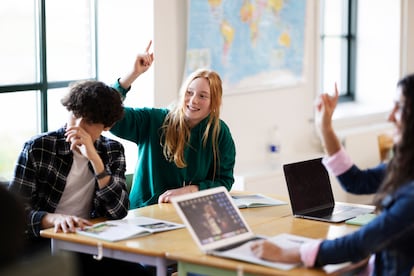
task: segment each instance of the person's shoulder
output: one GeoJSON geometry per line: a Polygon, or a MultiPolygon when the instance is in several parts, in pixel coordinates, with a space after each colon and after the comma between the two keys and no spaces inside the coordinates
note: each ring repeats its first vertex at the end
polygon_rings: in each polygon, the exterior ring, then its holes
{"type": "Polygon", "coordinates": [[[397,194],[398,195],[413,197],[414,197],[414,179],[412,180],[411,180],[405,185],[404,185],[398,189],[397,194]]]}
{"type": "Polygon", "coordinates": [[[40,133],[33,136],[25,142],[27,143],[25,144],[40,146],[45,144],[46,143],[50,142],[55,143],[57,140],[64,139],[64,128],[60,128],[60,129],[52,131],[40,133]]]}
{"type": "Polygon", "coordinates": [[[122,149],[124,148],[122,143],[119,141],[103,135],[101,135],[97,142],[96,141],[98,148],[100,147],[104,147],[113,149],[117,148],[118,149],[122,149]]]}
{"type": "Polygon", "coordinates": [[[226,131],[224,132],[230,133],[230,128],[226,122],[224,122],[221,118],[220,120],[220,126],[221,130],[226,131]]]}

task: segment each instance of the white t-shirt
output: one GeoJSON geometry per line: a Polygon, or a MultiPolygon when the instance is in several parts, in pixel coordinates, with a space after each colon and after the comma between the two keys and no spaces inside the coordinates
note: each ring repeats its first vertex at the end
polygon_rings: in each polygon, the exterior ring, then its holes
{"type": "Polygon", "coordinates": [[[95,181],[94,175],[88,167],[88,159],[76,151],[73,151],[73,163],[70,171],[67,177],[66,185],[63,193],[55,212],[62,214],[73,215],[87,219],[89,219],[92,206],[95,181]]]}

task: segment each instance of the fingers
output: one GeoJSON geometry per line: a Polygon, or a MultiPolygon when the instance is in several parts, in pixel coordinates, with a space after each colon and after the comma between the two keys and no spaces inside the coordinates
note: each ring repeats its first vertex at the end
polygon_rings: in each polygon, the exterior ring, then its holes
{"type": "Polygon", "coordinates": [[[168,190],[159,196],[158,203],[167,203],[171,202],[171,199],[172,197],[184,194],[191,192],[191,191],[185,188],[190,186],[186,186],[187,187],[176,188],[177,189],[168,190]]]}
{"type": "Polygon", "coordinates": [[[76,217],[77,220],[74,222],[76,222],[76,226],[81,229],[84,229],[86,225],[87,226],[91,226],[94,224],[89,221],[85,219],[76,217]]]}
{"type": "Polygon", "coordinates": [[[54,230],[56,232],[63,231],[61,232],[68,233],[74,233],[76,232],[76,228],[81,228],[82,230],[85,226],[89,226],[93,224],[89,221],[85,219],[74,216],[72,216],[62,215],[61,218],[55,221],[54,230]]]}
{"type": "Polygon", "coordinates": [[[91,136],[85,131],[82,128],[73,126],[68,128],[67,129],[65,134],[66,138],[66,141],[71,143],[71,150],[75,149],[76,146],[80,147],[84,145],[89,145],[93,144],[91,136]]]}
{"type": "Polygon", "coordinates": [[[322,107],[323,103],[322,102],[322,95],[321,95],[317,97],[314,102],[314,105],[317,111],[320,111],[322,107]]]}
{"type": "MultiPolygon", "coordinates": [[[[145,54],[140,54],[138,55],[139,63],[142,66],[146,67],[150,67],[154,59],[154,57],[153,53],[149,53],[150,48],[152,44],[152,40],[150,40],[145,50],[145,54]]],[[[145,70],[149,68],[143,68],[145,70]]]]}
{"type": "Polygon", "coordinates": [[[254,255],[260,258],[263,256],[263,241],[256,241],[258,242],[253,242],[250,247],[250,248],[254,255]]]}
{"type": "Polygon", "coordinates": [[[335,81],[335,96],[334,94],[335,98],[339,97],[339,92],[338,91],[337,84],[335,81]]]}
{"type": "Polygon", "coordinates": [[[148,53],[150,48],[152,44],[152,40],[150,40],[148,46],[146,48],[145,52],[148,53]]]}
{"type": "Polygon", "coordinates": [[[170,197],[172,196],[172,192],[171,191],[167,191],[165,192],[161,195],[159,196],[158,203],[169,203],[170,201],[170,197]]]}
{"type": "Polygon", "coordinates": [[[153,60],[153,54],[149,54],[147,53],[146,55],[142,55],[140,58],[140,64],[143,66],[148,67],[152,64],[153,60]]]}

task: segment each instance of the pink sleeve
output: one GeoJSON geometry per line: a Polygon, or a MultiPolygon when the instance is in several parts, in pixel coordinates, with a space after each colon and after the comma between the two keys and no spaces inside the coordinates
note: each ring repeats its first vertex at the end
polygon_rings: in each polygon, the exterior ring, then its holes
{"type": "Polygon", "coordinates": [[[337,152],[331,156],[326,156],[322,159],[322,163],[323,163],[327,170],[335,176],[337,176],[343,173],[352,167],[353,163],[353,162],[350,157],[346,152],[342,146],[341,149],[337,152]]]}
{"type": "Polygon", "coordinates": [[[307,242],[301,245],[300,248],[300,255],[302,263],[307,267],[313,267],[315,263],[317,254],[318,254],[319,248],[322,241],[323,240],[317,240],[315,241],[307,242]]]}

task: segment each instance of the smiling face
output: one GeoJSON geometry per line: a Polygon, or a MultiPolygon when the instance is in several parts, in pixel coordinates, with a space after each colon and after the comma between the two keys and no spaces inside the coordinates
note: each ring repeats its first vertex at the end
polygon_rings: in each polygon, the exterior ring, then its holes
{"type": "Polygon", "coordinates": [[[391,112],[388,117],[388,121],[393,123],[395,127],[395,131],[393,137],[394,143],[398,143],[399,142],[401,138],[401,134],[402,130],[401,131],[402,125],[402,114],[404,106],[404,96],[402,92],[402,88],[399,86],[396,91],[396,96],[394,102],[394,106],[391,112]]]}
{"type": "Polygon", "coordinates": [[[209,81],[205,78],[199,77],[190,82],[185,93],[184,100],[184,112],[186,120],[192,128],[209,115],[211,110],[211,97],[209,81]]]}

